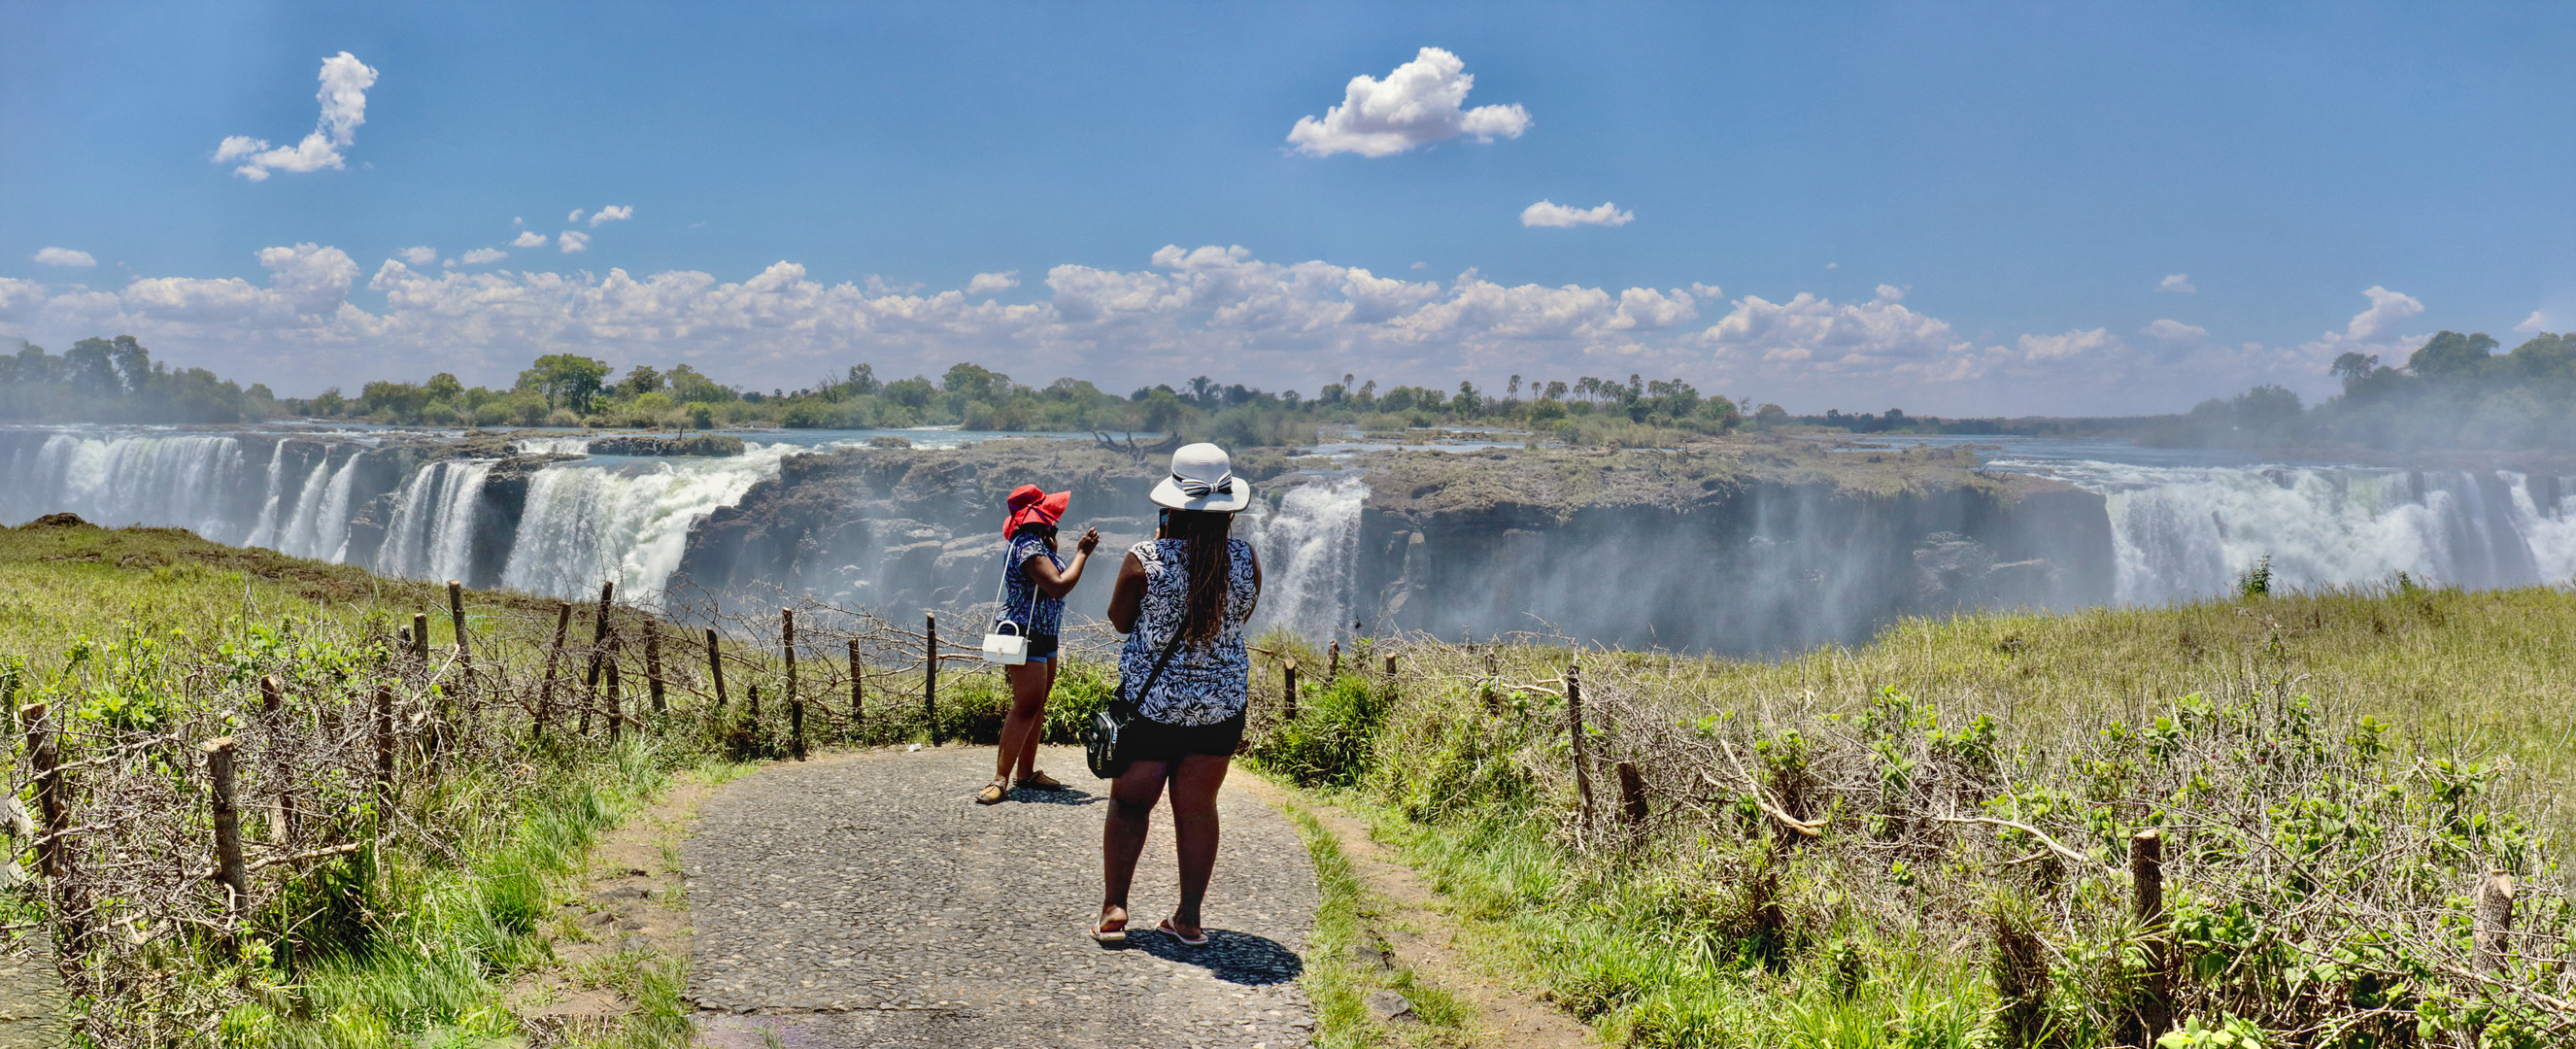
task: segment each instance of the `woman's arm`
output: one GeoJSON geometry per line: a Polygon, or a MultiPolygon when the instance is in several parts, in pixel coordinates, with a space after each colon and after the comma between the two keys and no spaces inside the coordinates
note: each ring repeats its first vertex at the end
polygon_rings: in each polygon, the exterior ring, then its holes
{"type": "Polygon", "coordinates": [[[1087,529],[1078,541],[1076,554],[1067,567],[1059,573],[1049,557],[1031,556],[1023,562],[1022,569],[1045,596],[1062,600],[1078,585],[1089,556],[1096,550],[1099,540],[1097,529],[1087,529]]]}
{"type": "Polygon", "coordinates": [[[1147,580],[1140,561],[1132,551],[1124,557],[1116,580],[1107,612],[1108,619],[1115,630],[1123,634],[1133,632],[1136,628],[1147,580]]]}

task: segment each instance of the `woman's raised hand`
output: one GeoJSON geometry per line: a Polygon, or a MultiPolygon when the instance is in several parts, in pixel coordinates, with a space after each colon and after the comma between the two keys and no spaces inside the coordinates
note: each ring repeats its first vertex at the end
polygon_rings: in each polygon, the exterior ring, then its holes
{"type": "Polygon", "coordinates": [[[1087,528],[1077,541],[1077,552],[1086,555],[1093,553],[1099,544],[1100,538],[1096,528],[1087,528]]]}

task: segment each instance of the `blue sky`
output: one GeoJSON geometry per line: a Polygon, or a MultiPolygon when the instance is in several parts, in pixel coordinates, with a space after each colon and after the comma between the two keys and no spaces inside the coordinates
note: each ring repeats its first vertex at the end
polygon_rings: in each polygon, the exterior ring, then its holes
{"type": "Polygon", "coordinates": [[[2399,357],[2432,331],[2576,328],[2576,7],[2153,4],[1869,5],[37,5],[0,5],[0,332],[58,348],[88,334],[136,333],[161,356],[299,392],[439,370],[502,383],[533,354],[570,350],[626,363],[687,361],[727,382],[792,387],[861,359],[901,375],[976,359],[1030,382],[1077,375],[1116,389],[1199,374],[1308,391],[1349,371],[1387,383],[1648,373],[1793,408],[2025,414],[2172,410],[2264,380],[2325,394],[2324,362],[2349,349],[2399,357]],[[1377,102],[1416,102],[1387,155],[1290,146],[1301,117],[1323,122],[1364,74],[1377,102]],[[317,132],[317,78],[342,51],[364,70],[363,121],[317,132]],[[214,157],[232,135],[290,148],[309,134],[340,166],[270,163],[256,181],[214,157]],[[1540,200],[1614,218],[1622,225],[1524,225],[1540,200]],[[1396,95],[1409,63],[1432,93],[1396,95]]]}

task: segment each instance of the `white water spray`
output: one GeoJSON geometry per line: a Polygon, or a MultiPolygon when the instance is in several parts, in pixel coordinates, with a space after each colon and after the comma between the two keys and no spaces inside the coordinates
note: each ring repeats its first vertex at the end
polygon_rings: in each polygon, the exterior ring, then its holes
{"type": "Polygon", "coordinates": [[[602,458],[547,467],[534,473],[502,580],[504,587],[570,597],[589,592],[602,580],[618,580],[620,591],[639,601],[656,600],[684,556],[689,528],[699,518],[739,499],[755,482],[777,476],[781,459],[802,449],[786,444],[747,444],[745,455],[725,458],[602,458]]]}
{"type": "Polygon", "coordinates": [[[1254,544],[1264,568],[1264,591],[1253,629],[1283,626],[1320,643],[1349,630],[1355,615],[1358,541],[1362,510],[1370,490],[1355,476],[1302,485],[1285,492],[1276,510],[1256,509],[1245,537],[1254,544]]]}

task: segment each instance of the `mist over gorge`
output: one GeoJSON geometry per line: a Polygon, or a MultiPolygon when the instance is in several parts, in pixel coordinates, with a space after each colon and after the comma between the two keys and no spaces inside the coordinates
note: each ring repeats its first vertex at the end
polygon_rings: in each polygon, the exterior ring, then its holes
{"type": "MultiPolygon", "coordinates": [[[[2517,470],[2264,464],[2187,451],[2114,453],[2108,442],[2005,437],[1836,440],[1729,436],[1670,450],[1529,449],[1466,442],[1443,448],[1334,447],[1330,455],[1247,449],[1239,468],[1264,496],[1237,526],[1261,551],[1269,582],[1260,621],[1319,638],[1412,629],[1450,637],[1530,630],[1628,646],[1759,654],[1864,639],[1899,616],[1988,608],[2161,604],[2231,593],[2244,572],[2268,557],[2277,587],[2380,586],[2396,579],[2483,589],[2576,579],[2576,477],[2517,470]]],[[[1083,442],[915,430],[920,448],[827,433],[669,438],[266,427],[184,430],[74,426],[0,428],[0,524],[67,510],[99,523],[185,527],[209,538],[416,577],[577,597],[612,579],[635,597],[753,608],[804,596],[902,619],[932,612],[977,624],[993,601],[1001,495],[1022,482],[1074,492],[1067,524],[1101,528],[1109,557],[1151,532],[1146,490],[1162,475],[1158,458],[1083,442]]],[[[1076,591],[1073,614],[1100,615],[1107,585],[1076,591]]]]}

